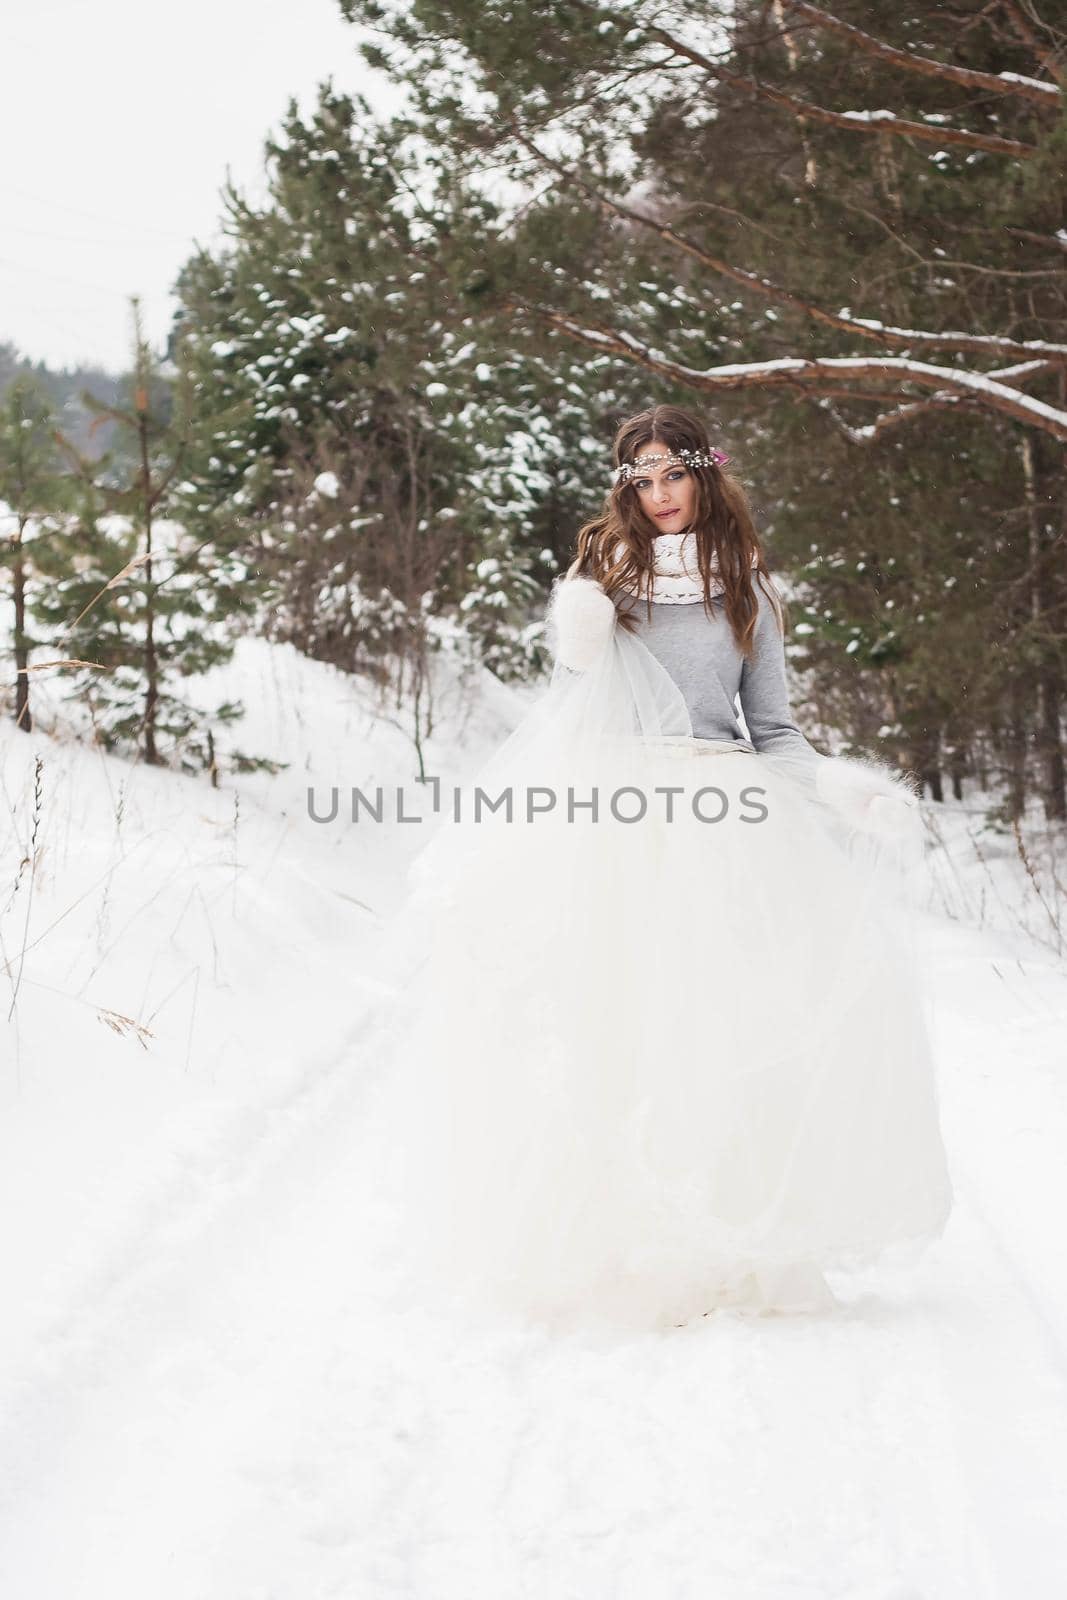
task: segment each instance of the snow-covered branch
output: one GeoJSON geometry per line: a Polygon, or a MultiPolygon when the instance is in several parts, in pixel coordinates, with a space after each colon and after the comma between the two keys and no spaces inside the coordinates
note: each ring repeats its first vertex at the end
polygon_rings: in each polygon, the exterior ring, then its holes
{"type": "MultiPolygon", "coordinates": [[[[928,413],[942,410],[982,409],[981,399],[973,394],[938,392],[900,404],[898,394],[881,393],[865,385],[861,392],[843,385],[839,390],[821,386],[815,402],[833,421],[844,437],[851,443],[868,444],[883,434],[928,413]],[[857,425],[850,423],[828,402],[834,398],[885,402],[892,408],[877,416],[868,424],[857,425]]],[[[1001,383],[1016,384],[1029,377],[1055,370],[1048,362],[1027,362],[996,370],[986,375],[1001,383]]]]}
{"type": "Polygon", "coordinates": [[[807,121],[873,134],[891,133],[945,146],[951,144],[1027,160],[1037,154],[1038,146],[1024,142],[947,126],[942,122],[930,123],[910,121],[885,109],[838,112],[799,98],[761,80],[732,72],[694,47],[660,27],[649,27],[648,37],[658,40],[675,54],[690,61],[712,76],[782,108],[807,121]]]}
{"type": "Polygon", "coordinates": [[[540,148],[513,124],[513,136],[542,163],[557,172],[564,180],[588,194],[601,208],[651,231],[710,270],[779,305],[789,307],[809,319],[889,348],[919,348],[984,355],[994,358],[1013,357],[1023,361],[1036,360],[1067,364],[1067,344],[1038,340],[1015,340],[1004,336],[976,334],[960,331],[932,331],[894,326],[872,319],[855,317],[846,311],[833,312],[765,278],[733,264],[666,222],[614,198],[540,148]]]}
{"type": "Polygon", "coordinates": [[[1055,84],[1012,73],[990,73],[942,62],[891,46],[858,28],[803,0],[781,0],[786,7],[815,26],[844,38],[858,50],[911,72],[957,83],[972,89],[1018,96],[1047,108],[1059,106],[1063,91],[1055,84]]]}
{"type": "MultiPolygon", "coordinates": [[[[762,362],[728,363],[703,370],[675,361],[627,332],[576,318],[538,304],[508,296],[504,308],[541,322],[592,348],[627,359],[671,381],[700,392],[754,388],[793,389],[807,393],[840,392],[843,379],[856,383],[888,378],[941,392],[945,396],[967,397],[982,409],[1005,415],[1067,443],[1067,412],[1023,393],[992,374],[950,368],[903,357],[852,356],[823,358],[784,357],[762,362]]],[[[857,387],[853,398],[864,398],[864,391],[857,387]]],[[[902,391],[900,401],[909,399],[902,391]]]]}
{"type": "MultiPolygon", "coordinates": [[[[1001,8],[1009,18],[1018,35],[1034,53],[1043,69],[1063,87],[1067,87],[1067,62],[1064,58],[1064,34],[1059,35],[1059,48],[1041,38],[1034,25],[1036,20],[1018,0],[1000,0],[1001,8]]],[[[1048,33],[1053,32],[1047,23],[1041,23],[1048,33]]]]}

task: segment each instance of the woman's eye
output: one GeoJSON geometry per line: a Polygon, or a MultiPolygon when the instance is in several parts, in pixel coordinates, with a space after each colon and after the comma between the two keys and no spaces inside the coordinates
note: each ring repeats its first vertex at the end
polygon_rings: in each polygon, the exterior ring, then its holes
{"type": "MultiPolygon", "coordinates": [[[[665,481],[674,481],[683,478],[687,475],[687,468],[680,468],[672,470],[665,475],[665,481]]],[[[635,480],[635,486],[639,491],[651,486],[651,480],[646,478],[635,480]]]]}

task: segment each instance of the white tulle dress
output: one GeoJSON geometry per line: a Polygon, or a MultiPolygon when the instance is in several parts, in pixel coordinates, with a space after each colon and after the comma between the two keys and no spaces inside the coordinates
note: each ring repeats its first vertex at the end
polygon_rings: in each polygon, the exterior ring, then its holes
{"type": "Polygon", "coordinates": [[[593,1320],[644,1327],[673,1326],[725,1305],[791,1309],[821,1303],[824,1268],[864,1266],[894,1245],[911,1254],[941,1231],[951,1206],[923,991],[912,961],[908,883],[922,860],[921,826],[893,842],[859,833],[818,797],[808,765],[725,741],[695,739],[683,695],[641,640],[619,630],[593,669],[576,674],[559,665],[536,706],[460,794],[460,820],[446,820],[411,868],[409,896],[386,941],[406,971],[391,1021],[386,1133],[398,1189],[396,1256],[412,1294],[564,1326],[593,1320]],[[514,807],[473,818],[475,787],[494,800],[510,790],[514,807]],[[583,805],[597,791],[599,816],[583,805]]]}

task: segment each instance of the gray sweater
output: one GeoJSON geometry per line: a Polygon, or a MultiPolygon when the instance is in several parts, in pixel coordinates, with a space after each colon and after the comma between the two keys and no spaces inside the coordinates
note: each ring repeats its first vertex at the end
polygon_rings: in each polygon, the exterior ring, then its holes
{"type": "Polygon", "coordinates": [[[636,636],[645,644],[681,690],[687,704],[695,737],[746,742],[734,704],[738,695],[751,745],[757,750],[809,755],[814,764],[821,759],[794,721],[791,713],[783,644],[772,603],[758,582],[753,582],[760,608],[755,630],[753,659],[745,661],[734,639],[721,595],[712,597],[710,618],[701,601],[671,604],[652,603],[650,624],[646,599],[627,596],[616,605],[633,613],[637,623],[636,636]]]}

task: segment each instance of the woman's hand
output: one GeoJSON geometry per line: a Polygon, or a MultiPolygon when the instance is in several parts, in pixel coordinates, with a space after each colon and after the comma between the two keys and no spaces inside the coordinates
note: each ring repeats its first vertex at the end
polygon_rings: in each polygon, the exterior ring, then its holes
{"type": "Polygon", "coordinates": [[[601,585],[591,578],[573,577],[560,581],[553,591],[547,616],[550,646],[557,660],[563,665],[574,670],[585,670],[595,663],[612,638],[616,617],[615,606],[601,585]]]}

